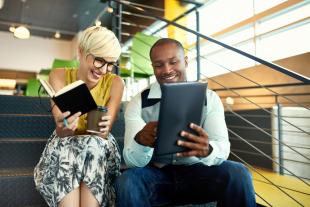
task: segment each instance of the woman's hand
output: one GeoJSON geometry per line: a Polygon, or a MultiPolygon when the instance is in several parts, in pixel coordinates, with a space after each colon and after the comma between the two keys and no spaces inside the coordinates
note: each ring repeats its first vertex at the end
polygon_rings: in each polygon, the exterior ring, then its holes
{"type": "Polygon", "coordinates": [[[64,137],[74,135],[75,130],[77,129],[78,125],[79,116],[81,116],[81,112],[78,112],[71,116],[69,111],[67,111],[55,117],[56,125],[56,132],[59,137],[64,137]],[[69,118],[66,118],[67,117],[69,118]]]}
{"type": "Polygon", "coordinates": [[[106,138],[110,130],[111,126],[111,117],[110,115],[106,115],[101,117],[101,121],[98,123],[100,134],[98,135],[104,138],[106,138]]]}

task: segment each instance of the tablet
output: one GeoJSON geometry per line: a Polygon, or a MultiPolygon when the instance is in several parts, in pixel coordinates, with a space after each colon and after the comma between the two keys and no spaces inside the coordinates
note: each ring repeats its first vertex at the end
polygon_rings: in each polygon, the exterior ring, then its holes
{"type": "Polygon", "coordinates": [[[207,83],[193,82],[182,82],[180,83],[170,83],[161,85],[162,96],[160,106],[158,123],[157,134],[157,138],[155,143],[155,147],[154,154],[157,155],[173,154],[179,152],[186,151],[187,149],[183,147],[177,146],[177,139],[185,140],[179,135],[182,130],[188,131],[194,133],[189,127],[189,123],[194,123],[200,126],[201,120],[203,107],[206,103],[206,93],[207,83]]]}

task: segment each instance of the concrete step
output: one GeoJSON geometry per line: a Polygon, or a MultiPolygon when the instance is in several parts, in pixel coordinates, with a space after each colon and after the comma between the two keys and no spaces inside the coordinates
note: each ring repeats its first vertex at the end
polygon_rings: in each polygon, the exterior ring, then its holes
{"type": "Polygon", "coordinates": [[[46,97],[39,98],[39,97],[16,96],[5,95],[0,95],[0,114],[52,114],[49,112],[50,108],[50,99],[46,97]]]}
{"type": "Polygon", "coordinates": [[[7,138],[5,139],[0,139],[0,169],[13,168],[33,168],[37,164],[46,144],[47,138],[28,138],[24,139],[18,138],[7,138]]]}
{"type": "Polygon", "coordinates": [[[33,168],[21,168],[19,169],[10,169],[0,170],[0,206],[7,207],[47,207],[44,200],[35,188],[33,177],[33,168]]]}
{"type": "Polygon", "coordinates": [[[50,115],[39,115],[31,114],[26,115],[18,114],[19,115],[13,114],[0,114],[0,139],[2,138],[15,137],[44,137],[48,138],[51,134],[55,128],[55,123],[53,117],[50,115]]]}

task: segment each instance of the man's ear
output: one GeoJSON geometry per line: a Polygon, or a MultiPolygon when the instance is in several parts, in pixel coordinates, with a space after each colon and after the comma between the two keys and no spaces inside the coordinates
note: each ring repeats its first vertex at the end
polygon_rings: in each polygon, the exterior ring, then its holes
{"type": "Polygon", "coordinates": [[[188,66],[188,57],[186,55],[184,58],[185,64],[186,69],[188,66]]]}

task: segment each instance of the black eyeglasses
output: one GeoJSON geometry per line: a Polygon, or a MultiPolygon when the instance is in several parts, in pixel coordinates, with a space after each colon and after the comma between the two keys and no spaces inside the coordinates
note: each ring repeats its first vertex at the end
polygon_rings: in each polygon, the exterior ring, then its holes
{"type": "Polygon", "coordinates": [[[107,69],[108,71],[112,71],[114,68],[118,68],[117,63],[115,62],[109,62],[104,59],[104,58],[93,56],[95,55],[90,54],[88,54],[92,56],[94,60],[93,59],[93,64],[95,68],[99,69],[105,66],[106,65],[107,65],[107,69]]]}

